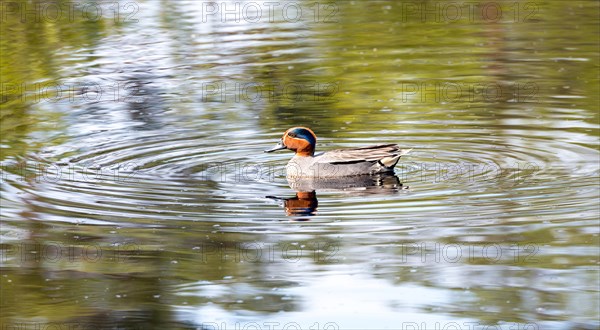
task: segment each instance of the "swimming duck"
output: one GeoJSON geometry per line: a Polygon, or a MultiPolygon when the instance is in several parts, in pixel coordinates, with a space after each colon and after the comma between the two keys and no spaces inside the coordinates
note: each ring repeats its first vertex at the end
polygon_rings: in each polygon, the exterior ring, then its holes
{"type": "Polygon", "coordinates": [[[294,127],[287,130],[277,145],[264,152],[271,152],[283,149],[293,150],[295,154],[286,166],[287,177],[337,177],[392,172],[400,157],[413,149],[401,149],[395,144],[387,144],[347,149],[341,149],[324,152],[315,155],[316,135],[311,129],[304,127],[294,127]]]}

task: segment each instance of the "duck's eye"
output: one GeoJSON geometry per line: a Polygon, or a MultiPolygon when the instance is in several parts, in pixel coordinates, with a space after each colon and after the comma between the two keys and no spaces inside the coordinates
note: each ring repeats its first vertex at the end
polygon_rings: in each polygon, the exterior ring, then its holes
{"type": "Polygon", "coordinates": [[[293,138],[297,137],[297,134],[293,132],[289,132],[288,135],[288,136],[293,138]]]}

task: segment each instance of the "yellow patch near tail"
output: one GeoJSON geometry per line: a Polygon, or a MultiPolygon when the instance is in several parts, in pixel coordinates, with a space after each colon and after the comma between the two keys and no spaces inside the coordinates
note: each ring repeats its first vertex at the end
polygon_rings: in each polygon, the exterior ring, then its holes
{"type": "Polygon", "coordinates": [[[400,159],[400,155],[396,155],[398,156],[381,158],[380,163],[389,168],[395,166],[399,159],[400,159]]]}
{"type": "Polygon", "coordinates": [[[412,149],[401,149],[399,153],[395,156],[382,158],[379,162],[384,166],[388,168],[394,167],[397,163],[402,155],[409,153],[412,149]]]}

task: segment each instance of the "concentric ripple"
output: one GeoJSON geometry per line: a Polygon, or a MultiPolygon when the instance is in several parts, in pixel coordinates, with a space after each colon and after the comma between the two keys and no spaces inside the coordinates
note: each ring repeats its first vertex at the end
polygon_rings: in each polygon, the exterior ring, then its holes
{"type": "MultiPolygon", "coordinates": [[[[38,219],[75,222],[95,221],[126,226],[147,225],[167,226],[173,221],[252,222],[285,218],[278,206],[264,197],[268,195],[293,195],[285,179],[284,167],[290,153],[266,154],[261,152],[277,140],[281,131],[272,130],[262,133],[249,127],[215,130],[216,126],[201,123],[197,129],[168,125],[156,131],[105,130],[72,138],[66,145],[58,143],[43,149],[37,154],[5,161],[6,177],[4,181],[6,199],[16,203],[24,200],[38,219]]],[[[411,187],[406,191],[386,196],[356,197],[342,191],[316,192],[321,199],[318,219],[365,218],[381,205],[386,211],[378,210],[380,220],[394,221],[405,216],[409,219],[439,217],[440,221],[452,221],[453,215],[446,212],[449,204],[461,209],[456,219],[466,216],[473,222],[504,218],[498,211],[498,200],[511,200],[510,212],[504,215],[512,221],[533,221],[532,217],[542,217],[548,203],[565,203],[580,207],[595,196],[595,189],[585,189],[586,185],[582,178],[592,180],[598,173],[597,163],[591,162],[597,151],[581,145],[580,133],[566,131],[552,132],[526,128],[527,120],[523,120],[520,127],[513,123],[509,127],[482,124],[482,128],[472,128],[464,121],[452,120],[440,125],[413,126],[412,131],[420,134],[412,136],[404,131],[385,130],[384,139],[371,137],[369,132],[349,132],[349,138],[327,138],[320,142],[320,148],[349,147],[398,141],[415,150],[402,159],[395,172],[403,184],[411,187]],[[430,137],[440,131],[445,133],[436,139],[430,137]],[[573,201],[573,190],[579,191],[573,201]]],[[[565,215],[572,211],[567,207],[560,208],[565,215]]],[[[552,216],[563,214],[553,211],[552,216]]]]}

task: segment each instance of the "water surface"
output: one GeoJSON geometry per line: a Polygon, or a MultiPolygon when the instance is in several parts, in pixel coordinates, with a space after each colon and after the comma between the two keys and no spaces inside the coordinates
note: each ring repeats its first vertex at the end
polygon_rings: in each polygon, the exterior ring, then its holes
{"type": "Polygon", "coordinates": [[[501,19],[463,13],[458,18],[444,2],[346,1],[327,3],[290,2],[304,13],[297,19],[279,5],[270,17],[265,3],[257,2],[264,15],[254,20],[255,6],[238,16],[222,16],[214,4],[201,1],[143,1],[119,4],[119,14],[106,2],[97,21],[80,14],[51,20],[50,10],[24,1],[6,9],[2,24],[2,184],[2,320],[3,326],[46,327],[53,324],[106,328],[149,328],[268,329],[270,322],[313,329],[441,329],[456,324],[464,330],[475,324],[536,329],[594,329],[599,326],[598,151],[598,2],[590,1],[497,2],[504,14],[501,19]],[[264,154],[288,127],[309,126],[318,134],[318,151],[391,142],[414,150],[402,159],[394,175],[316,187],[287,182],[284,171],[290,152],[264,154]],[[39,14],[21,17],[22,6],[39,14]],[[422,17],[422,4],[435,11],[422,17]]]}

